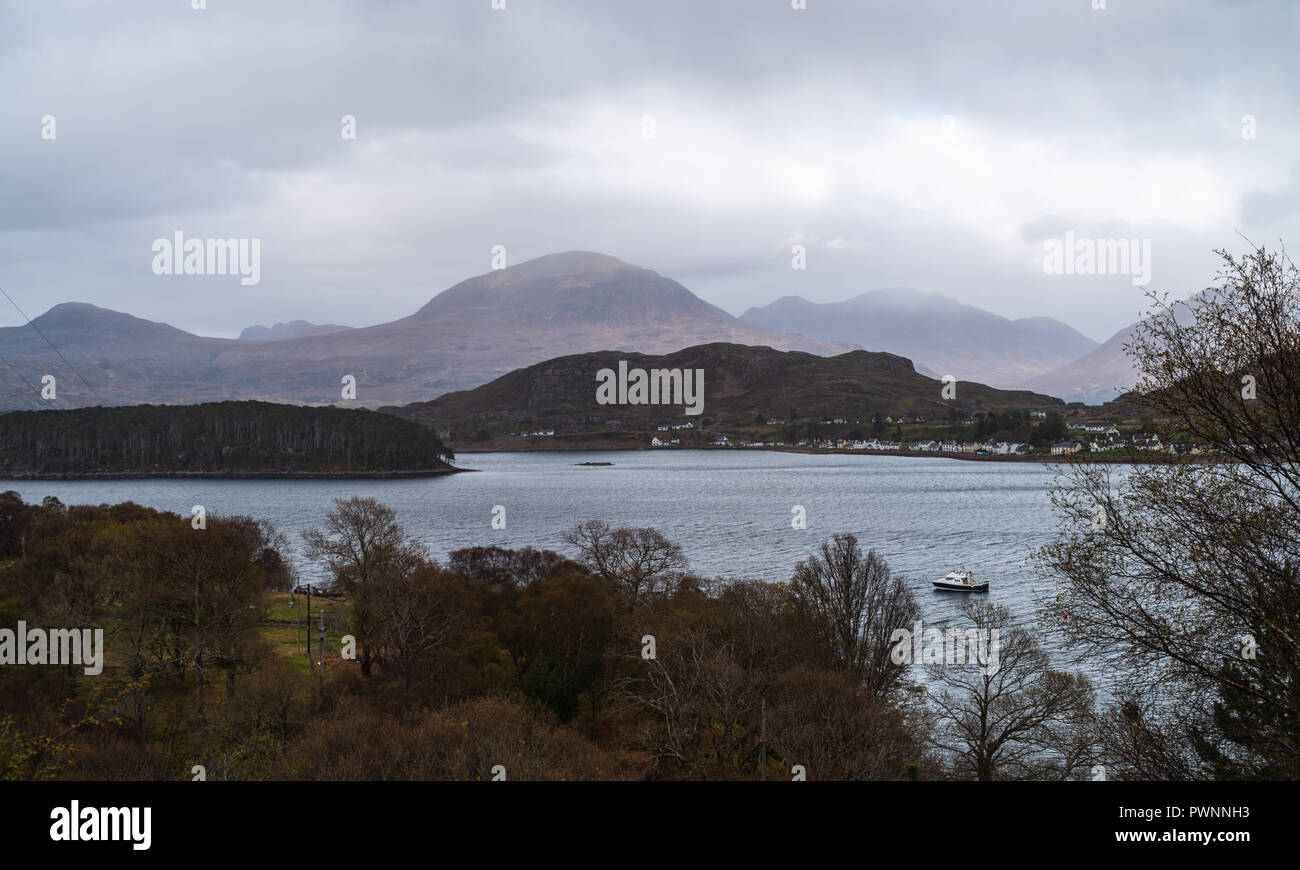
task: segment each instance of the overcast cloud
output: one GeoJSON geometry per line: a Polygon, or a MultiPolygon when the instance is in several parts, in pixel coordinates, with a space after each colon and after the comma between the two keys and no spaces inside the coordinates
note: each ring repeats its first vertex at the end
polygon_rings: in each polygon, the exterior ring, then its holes
{"type": "MultiPolygon", "coordinates": [[[[794,11],[787,0],[586,2],[459,0],[455,3],[210,0],[200,12],[186,0],[110,3],[6,0],[0,8],[0,284],[33,316],[60,301],[86,301],[211,335],[235,335],[246,325],[295,319],[365,325],[405,316],[452,283],[489,270],[491,246],[505,245],[510,263],[569,248],[601,251],[666,274],[733,314],[788,294],[828,302],[880,287],[908,286],[940,292],[1009,317],[1054,315],[1100,341],[1138,316],[1144,291],[1125,276],[1047,276],[1043,270],[1043,240],[1062,235],[1151,239],[1153,288],[1184,295],[1208,285],[1217,268],[1212,248],[1300,239],[1300,13],[1293,1],[1111,0],[1099,11],[1087,0],[880,2],[814,0],[794,11]],[[189,237],[261,238],[261,284],[243,287],[236,278],[153,275],[151,243],[180,229],[189,237]],[[789,268],[794,243],[808,247],[808,269],[789,268]],[[356,116],[357,140],[340,137],[340,117],[356,116]],[[41,138],[45,115],[55,116],[57,139],[41,138]],[[1254,116],[1255,138],[1242,137],[1245,115],[1254,116]],[[654,116],[655,136],[643,137],[645,115],[654,116]]],[[[22,322],[10,307],[0,325],[22,322]]]]}

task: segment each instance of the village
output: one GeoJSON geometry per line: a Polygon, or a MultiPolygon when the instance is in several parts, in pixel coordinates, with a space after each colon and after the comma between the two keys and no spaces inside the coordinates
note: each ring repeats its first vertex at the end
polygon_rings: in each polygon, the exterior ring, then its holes
{"type": "MultiPolygon", "coordinates": [[[[1158,433],[1139,432],[1123,433],[1115,424],[1077,424],[1070,427],[1066,438],[1037,446],[1026,442],[993,439],[983,440],[966,440],[930,438],[859,438],[843,437],[805,438],[790,442],[732,438],[722,434],[688,445],[727,448],[799,449],[898,453],[921,453],[978,456],[1061,456],[1137,452],[1176,455],[1201,455],[1209,451],[1206,446],[1181,441],[1163,440],[1158,433]]],[[[681,446],[681,439],[666,434],[651,436],[651,448],[668,448],[681,446]]],[[[849,425],[848,419],[836,418],[821,422],[827,425],[849,425]]],[[[658,425],[658,431],[694,427],[687,424],[675,426],[658,425]]],[[[781,421],[769,420],[767,425],[778,425],[781,421]]]]}
{"type": "MultiPolygon", "coordinates": [[[[752,425],[723,425],[709,420],[650,423],[643,428],[614,419],[587,420],[606,432],[623,432],[620,448],[685,449],[717,448],[813,451],[855,451],[901,455],[924,454],[971,458],[1034,458],[1108,455],[1113,457],[1141,455],[1154,460],[1161,456],[1204,455],[1209,447],[1157,432],[1150,420],[1072,419],[1040,411],[1021,412],[1028,426],[1015,433],[1003,431],[981,437],[957,437],[959,428],[980,432],[978,417],[940,421],[913,414],[864,420],[841,417],[815,418],[795,432],[784,419],[758,416],[752,425]],[[863,432],[869,426],[876,434],[863,432]]],[[[547,427],[508,433],[509,439],[526,439],[532,447],[563,449],[595,445],[584,443],[591,432],[563,432],[547,427]]]]}
{"type": "MultiPolygon", "coordinates": [[[[724,434],[706,442],[711,447],[758,448],[787,448],[791,447],[828,450],[856,450],[876,452],[903,453],[969,454],[983,456],[1071,455],[1075,454],[1135,451],[1151,451],[1179,455],[1200,455],[1206,451],[1204,446],[1177,442],[1164,443],[1158,434],[1134,434],[1124,438],[1112,426],[1102,438],[1058,441],[1045,448],[1022,442],[937,440],[895,441],[878,439],[802,439],[794,443],[730,439],[724,434]]],[[[680,438],[665,439],[653,437],[650,443],[652,447],[670,447],[680,445],[680,438]]]]}

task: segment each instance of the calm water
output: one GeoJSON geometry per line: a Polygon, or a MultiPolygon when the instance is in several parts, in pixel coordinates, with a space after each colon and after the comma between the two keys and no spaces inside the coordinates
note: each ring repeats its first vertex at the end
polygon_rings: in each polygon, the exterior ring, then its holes
{"type": "MultiPolygon", "coordinates": [[[[964,566],[991,581],[989,599],[1007,605],[1021,618],[1033,616],[1036,591],[1050,590],[1052,581],[1036,576],[1027,554],[1052,538],[1056,523],[1046,496],[1054,471],[1037,463],[974,462],[940,458],[827,455],[748,451],[622,451],[614,452],[465,454],[457,464],[478,472],[401,481],[219,481],[171,480],[0,482],[33,502],[52,494],[67,504],[131,501],[188,516],[191,505],[204,504],[209,513],[245,514],[272,522],[300,547],[300,532],[320,523],[335,497],[372,496],[396,509],[400,521],[439,558],[454,549],[473,545],[532,546],[568,551],[561,534],[580,521],[598,517],[614,525],[653,526],[682,545],[694,571],[701,575],[785,580],[797,563],[834,532],[855,532],[864,546],[875,547],[916,590],[926,621],[941,622],[955,614],[961,594],[934,592],[930,580],[964,566]],[[506,507],[507,530],[490,528],[493,505],[506,507]],[[792,506],[806,508],[808,529],[791,529],[792,506]],[[581,467],[584,461],[611,461],[614,467],[581,467]]],[[[295,558],[305,578],[318,577],[315,568],[295,558]]]]}

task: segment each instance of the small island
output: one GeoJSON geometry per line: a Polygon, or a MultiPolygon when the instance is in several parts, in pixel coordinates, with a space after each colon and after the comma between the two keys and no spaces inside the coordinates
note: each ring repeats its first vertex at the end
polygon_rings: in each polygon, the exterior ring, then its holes
{"type": "Polygon", "coordinates": [[[439,475],[460,471],[450,464],[455,457],[435,432],[414,422],[364,409],[300,406],[253,401],[230,401],[189,405],[145,405],[38,411],[15,411],[0,415],[0,479],[76,479],[157,477],[236,478],[378,478],[439,475]]]}

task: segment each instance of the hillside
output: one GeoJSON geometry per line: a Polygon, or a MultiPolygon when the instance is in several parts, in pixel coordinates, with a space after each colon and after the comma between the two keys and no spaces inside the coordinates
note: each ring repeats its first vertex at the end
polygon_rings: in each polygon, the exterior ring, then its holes
{"type": "MultiPolygon", "coordinates": [[[[1043,374],[1016,384],[1018,388],[1044,392],[1063,397],[1067,402],[1106,403],[1130,391],[1140,379],[1141,373],[1125,348],[1133,339],[1143,321],[1138,321],[1122,329],[1087,355],[1043,374]]],[[[1178,322],[1187,325],[1195,320],[1198,301],[1207,295],[1215,293],[1214,288],[1206,288],[1173,303],[1172,310],[1178,322]]]]}
{"type": "Polygon", "coordinates": [[[328,475],[421,474],[451,471],[452,454],[431,430],[391,416],[361,409],[312,408],[255,402],[226,402],[180,406],[98,407],[57,411],[17,411],[0,415],[0,477],[227,475],[290,476],[328,475]]]}
{"type": "Polygon", "coordinates": [[[1128,390],[1138,381],[1139,374],[1124,349],[1125,345],[1132,340],[1137,323],[1125,327],[1094,350],[1080,358],[1019,383],[1022,388],[1057,395],[1069,402],[1079,401],[1091,404],[1100,404],[1111,400],[1128,390]]]}
{"type": "Polygon", "coordinates": [[[914,361],[919,371],[1007,388],[1076,359],[1097,347],[1097,343],[1061,322],[1044,316],[1011,320],[938,294],[908,289],[885,289],[869,292],[841,302],[815,303],[799,297],[783,297],[768,305],[747,310],[740,321],[756,329],[782,328],[820,339],[851,342],[868,349],[898,354],[914,361]]]}
{"type": "Polygon", "coordinates": [[[955,400],[942,400],[942,382],[916,372],[910,360],[895,355],[857,350],[831,357],[715,342],[659,356],[610,351],[566,356],[517,370],[473,390],[456,392],[431,401],[382,410],[458,435],[494,423],[563,429],[603,428],[616,420],[621,428],[681,422],[749,423],[758,417],[845,418],[870,419],[872,415],[964,416],[973,412],[1021,409],[1060,409],[1064,403],[1053,397],[1021,391],[1003,391],[973,382],[958,382],[955,400]],[[682,405],[602,405],[596,401],[597,371],[617,368],[621,359],[631,368],[700,369],[704,371],[703,415],[687,416],[682,405]]]}

